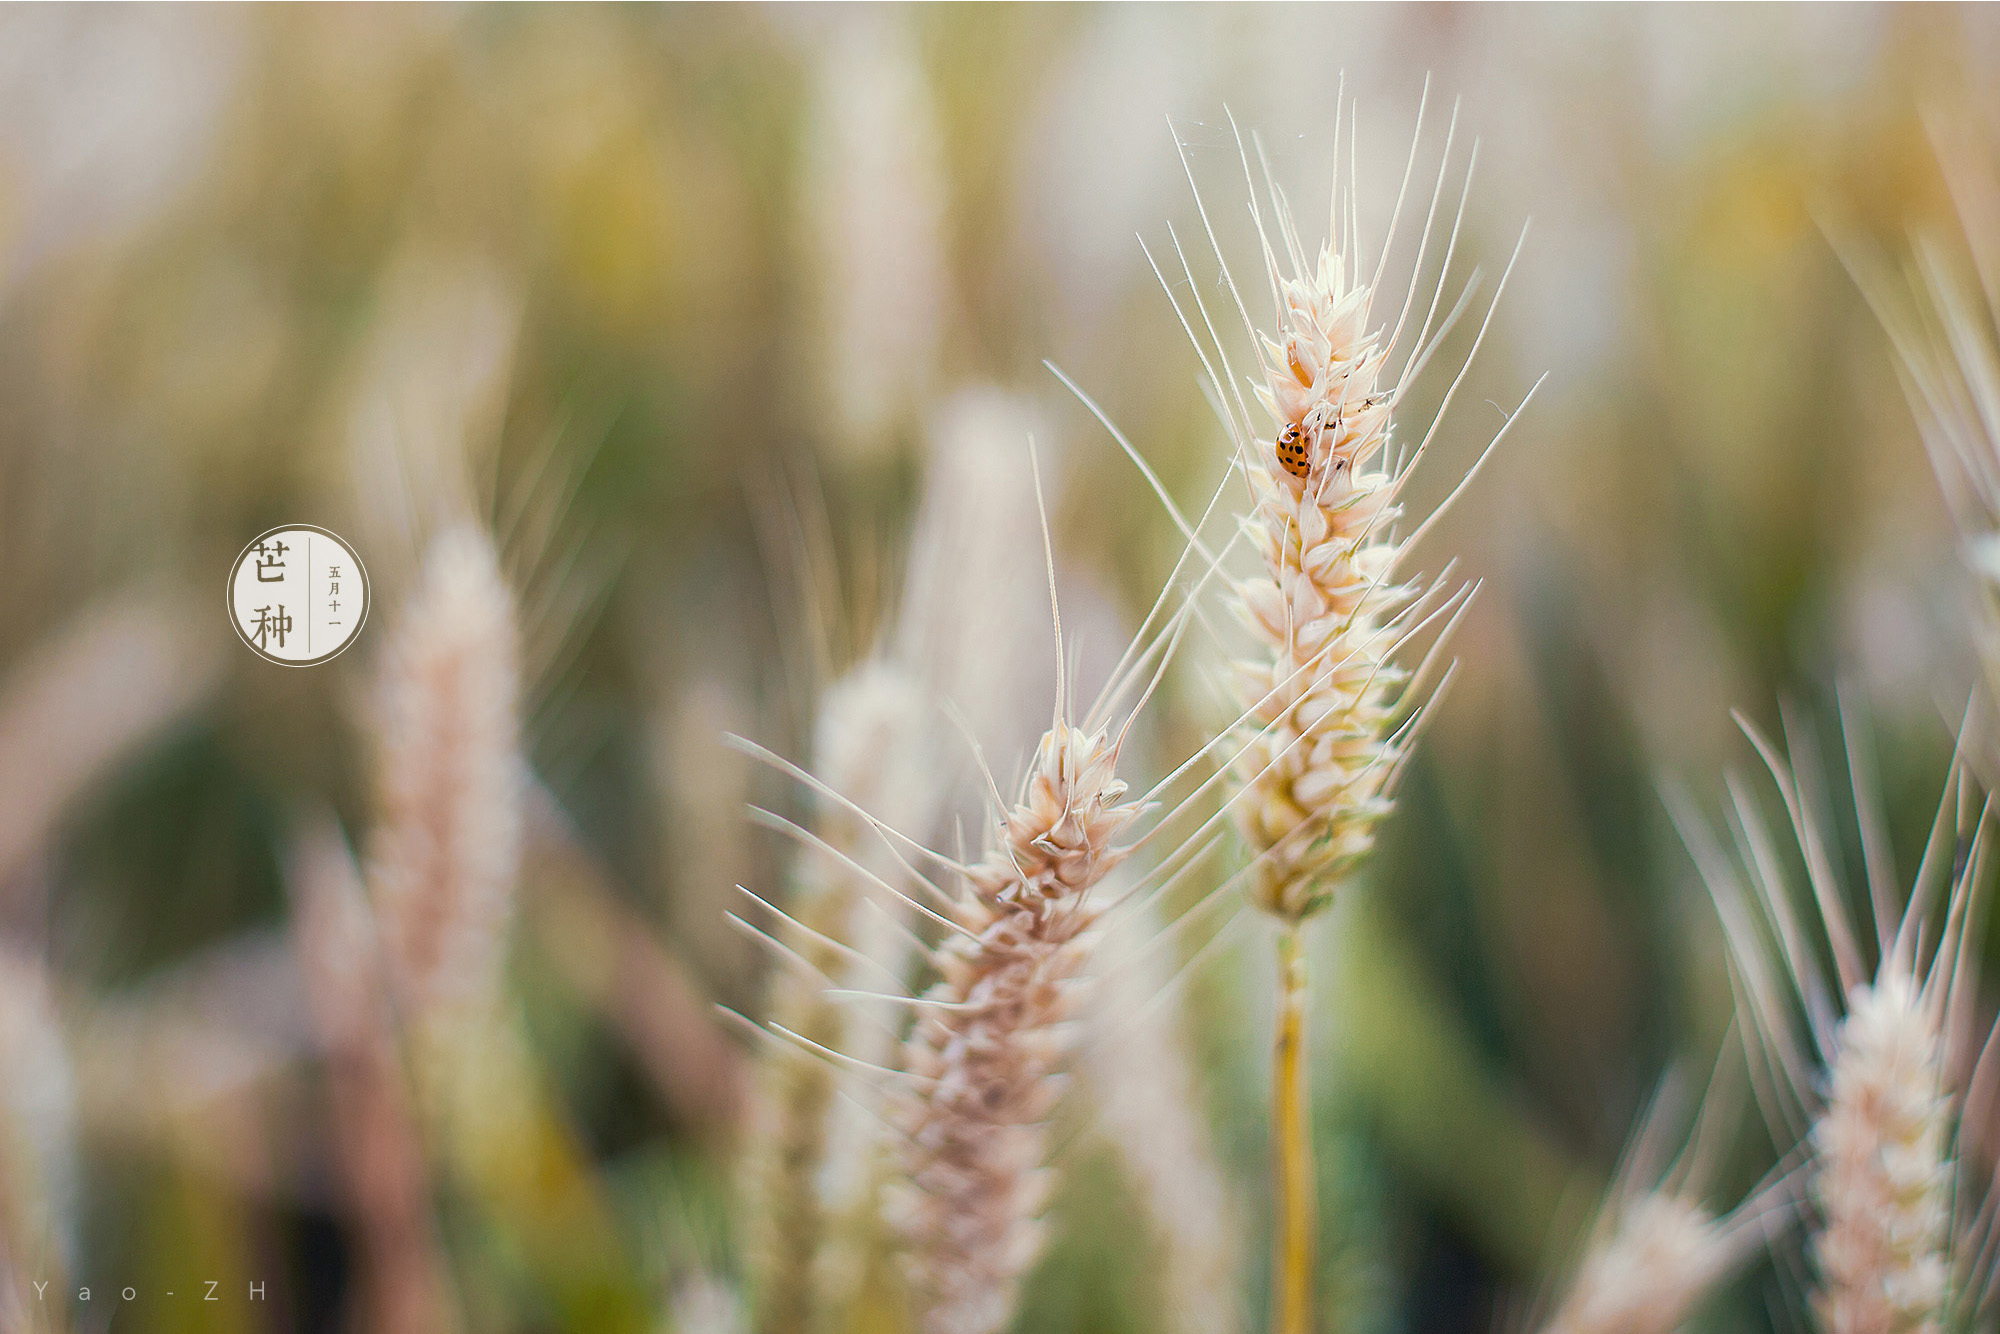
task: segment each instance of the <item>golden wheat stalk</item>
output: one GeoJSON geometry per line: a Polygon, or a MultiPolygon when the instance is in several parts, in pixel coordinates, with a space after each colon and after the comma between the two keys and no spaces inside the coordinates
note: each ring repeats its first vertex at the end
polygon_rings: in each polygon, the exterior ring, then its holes
{"type": "MultiPolygon", "coordinates": [[[[1176,310],[1202,357],[1251,501],[1241,523],[1260,557],[1260,572],[1234,582],[1234,607],[1258,647],[1233,670],[1244,712],[1235,729],[1232,812],[1253,857],[1249,897],[1279,925],[1272,1131],[1278,1222],[1274,1255],[1275,1329],[1303,1334],[1311,1327],[1317,1186],[1308,1123],[1310,1092],[1305,1064],[1308,983],[1302,931],[1369,852],[1434,691],[1430,668],[1473,592],[1444,576],[1425,586],[1402,577],[1409,554],[1472,474],[1421,524],[1400,531],[1401,496],[1465,377],[1461,368],[1415,448],[1400,447],[1393,428],[1404,392],[1469,299],[1477,274],[1441,322],[1437,318],[1457,242],[1454,222],[1434,296],[1409,342],[1405,342],[1452,153],[1448,134],[1430,209],[1412,264],[1412,281],[1393,323],[1378,318],[1376,303],[1388,249],[1370,272],[1362,255],[1352,179],[1342,184],[1337,152],[1329,232],[1314,251],[1301,238],[1288,201],[1265,170],[1271,216],[1258,203],[1247,151],[1242,154],[1274,309],[1271,325],[1260,330],[1244,304],[1202,208],[1203,223],[1255,355],[1257,412],[1245,399],[1179,242],[1200,329],[1175,299],[1176,310]],[[1421,664],[1404,662],[1404,649],[1444,620],[1421,664]]],[[[1506,282],[1504,273],[1466,362],[1476,355],[1506,282]]],[[[1421,109],[1404,192],[1422,139],[1421,109]]]]}

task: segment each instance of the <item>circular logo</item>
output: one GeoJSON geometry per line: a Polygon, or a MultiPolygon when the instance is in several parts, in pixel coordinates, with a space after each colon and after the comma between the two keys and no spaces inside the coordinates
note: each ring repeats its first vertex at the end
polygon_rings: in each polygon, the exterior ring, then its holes
{"type": "Polygon", "coordinates": [[[230,573],[226,596],[233,626],[245,644],[268,661],[291,667],[323,663],[340,653],[359,634],[369,609],[369,584],[364,566],[351,547],[327,529],[301,524],[275,527],[253,540],[238,557],[230,573]]]}

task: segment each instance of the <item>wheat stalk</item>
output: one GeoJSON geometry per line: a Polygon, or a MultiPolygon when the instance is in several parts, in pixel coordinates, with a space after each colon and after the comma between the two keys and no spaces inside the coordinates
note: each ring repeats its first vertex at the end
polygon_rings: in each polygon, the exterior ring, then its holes
{"type": "MultiPolygon", "coordinates": [[[[1391,369],[1415,301],[1417,275],[1392,325],[1377,319],[1375,303],[1384,263],[1364,268],[1351,180],[1342,189],[1338,153],[1328,234],[1314,253],[1302,242],[1286,197],[1269,179],[1271,219],[1251,200],[1274,307],[1272,325],[1259,331],[1223,263],[1224,275],[1253,346],[1261,381],[1253,387],[1267,430],[1243,398],[1219,339],[1203,357],[1251,501],[1241,521],[1261,559],[1261,571],[1233,584],[1233,606],[1259,649],[1233,667],[1243,713],[1235,730],[1232,812],[1253,858],[1249,895],[1279,926],[1272,1135],[1279,1217],[1274,1260],[1275,1327],[1285,1334],[1304,1334],[1312,1325],[1312,1276],[1317,1250],[1305,1033],[1308,981],[1302,926],[1329,906],[1337,886],[1370,852],[1433,685],[1428,670],[1471,594],[1442,578],[1427,586],[1400,578],[1407,555],[1445,506],[1408,532],[1398,531],[1402,492],[1464,377],[1461,370],[1418,446],[1404,453],[1392,441],[1392,424],[1406,385],[1422,369],[1463,302],[1433,327],[1440,301],[1434,297],[1400,365],[1391,369]],[[1441,617],[1448,619],[1422,663],[1413,669],[1400,652],[1441,617]]],[[[1412,270],[1421,276],[1444,177],[1443,164],[1412,270]]],[[[1197,292],[1196,311],[1213,340],[1213,323],[1197,292]]],[[[1455,225],[1437,289],[1450,277],[1455,225]]],[[[1175,305],[1199,350],[1196,325],[1175,305]]],[[[1411,167],[1423,132],[1420,110],[1411,167]]]]}
{"type": "Polygon", "coordinates": [[[428,1170],[403,1065],[376,926],[351,855],[339,831],[329,822],[309,828],[295,845],[287,870],[295,905],[293,939],[307,1005],[327,1063],[333,1153],[365,1256],[359,1324],[383,1334],[445,1334],[459,1326],[430,1206],[428,1170]]]}
{"type": "Polygon", "coordinates": [[[1104,732],[1088,733],[1058,720],[1039,745],[1022,800],[1009,810],[985,859],[970,871],[935,960],[940,979],[920,1000],[918,1021],[907,1043],[906,1070],[916,1088],[898,1107],[908,1187],[898,1217],[911,1254],[924,1334],[995,1334],[1012,1315],[1019,1280],[1040,1249],[1039,1211],[1045,1196],[1045,1122],[1054,1102],[1054,1076],[1068,1044],[1069,990],[1082,968],[1096,911],[1089,892],[1125,855],[1115,842],[1140,812],[1115,774],[1117,749],[1104,732]]]}

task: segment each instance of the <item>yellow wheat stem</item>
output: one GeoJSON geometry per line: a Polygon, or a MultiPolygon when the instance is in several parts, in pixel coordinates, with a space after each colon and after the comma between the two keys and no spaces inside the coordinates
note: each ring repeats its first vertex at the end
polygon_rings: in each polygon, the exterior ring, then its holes
{"type": "Polygon", "coordinates": [[[1402,392],[1389,373],[1396,333],[1376,320],[1374,282],[1361,271],[1336,209],[1328,239],[1310,260],[1286,208],[1278,208],[1279,247],[1265,246],[1277,309],[1275,329],[1256,338],[1261,381],[1253,391],[1271,426],[1266,434],[1247,421],[1237,427],[1237,462],[1253,503],[1240,522],[1261,558],[1259,570],[1235,583],[1235,610],[1256,641],[1256,650],[1233,665],[1243,712],[1234,762],[1232,814],[1254,858],[1248,896],[1279,923],[1281,970],[1273,1118],[1279,1227],[1273,1312],[1279,1334],[1303,1334],[1312,1321],[1313,1181],[1301,1044],[1307,995],[1301,929],[1331,906],[1339,886],[1370,854],[1413,732],[1401,726],[1419,707],[1424,675],[1399,662],[1399,652],[1429,617],[1442,590],[1397,578],[1414,535],[1397,531],[1402,488],[1423,447],[1402,456],[1394,444],[1391,421],[1402,392]]]}
{"type": "Polygon", "coordinates": [[[1274,1330],[1279,1334],[1308,1334],[1312,1327],[1312,1301],[1316,1248],[1316,1175],[1310,1124],[1310,1103],[1306,1043],[1307,964],[1300,927],[1287,923],[1279,935],[1279,990],[1273,1055],[1274,1083],[1272,1110],[1273,1152],[1279,1211],[1277,1243],[1274,1249],[1274,1330]]]}

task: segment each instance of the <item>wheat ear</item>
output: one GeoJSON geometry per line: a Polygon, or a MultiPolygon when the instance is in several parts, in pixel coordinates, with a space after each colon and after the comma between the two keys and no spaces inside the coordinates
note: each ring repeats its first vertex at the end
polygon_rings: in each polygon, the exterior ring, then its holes
{"type": "MultiPolygon", "coordinates": [[[[1992,1208],[1980,1207],[1958,1139],[1953,1054],[1975,1050],[1966,940],[1984,911],[1977,890],[1985,878],[1992,820],[1973,796],[1955,759],[1916,881],[1900,914],[1894,910],[1893,860],[1870,794],[1865,766],[1849,755],[1868,875],[1876,963],[1870,968],[1818,813],[1823,803],[1811,763],[1794,763],[1745,721],[1788,811],[1806,872],[1818,930],[1809,931],[1778,868],[1774,842],[1744,789],[1732,781],[1732,821],[1752,893],[1745,894],[1727,860],[1681,807],[1676,818],[1711,890],[1730,944],[1743,1029],[1754,1041],[1759,1096],[1775,1132],[1803,1133],[1820,1220],[1810,1248],[1818,1281],[1812,1304],[1820,1326],[1837,1334],[1900,1334],[1953,1325],[1962,1298],[1976,1306],[1990,1289],[1992,1208]],[[1833,979],[1824,977],[1820,941],[1836,966],[1833,979]]],[[[1803,732],[1788,718],[1794,758],[1807,751],[1803,732]]]]}
{"type": "Polygon", "coordinates": [[[512,598],[490,540],[470,526],[449,529],[433,540],[386,651],[377,704],[377,820],[368,863],[368,879],[395,982],[410,1019],[418,1021],[455,1004],[479,1001],[496,985],[512,911],[519,855],[523,777],[519,755],[519,652],[512,598]]]}
{"type": "Polygon", "coordinates": [[[1734,1244],[1725,1224],[1699,1202],[1663,1192],[1646,1192],[1623,1204],[1606,1233],[1587,1254],[1560,1309],[1545,1328],[1545,1334],[1670,1334],[1679,1329],[1699,1299],[1730,1269],[1747,1248],[1734,1244]]]}
{"type": "Polygon", "coordinates": [[[612,1220],[584,1159],[541,1084],[518,1011],[505,991],[504,963],[513,921],[527,784],[519,748],[521,669],[513,598],[486,533],[464,525],[443,531],[431,544],[388,647],[380,683],[378,821],[369,861],[369,882],[407,1035],[409,1064],[427,1144],[486,1215],[519,1238],[524,1257],[564,1323],[637,1321],[639,1298],[619,1280],[612,1220]]]}
{"type": "Polygon", "coordinates": [[[1115,774],[1116,745],[1104,732],[1088,733],[1059,721],[1039,744],[1023,798],[1007,812],[986,858],[970,871],[935,960],[940,979],[920,1000],[917,1022],[906,1047],[906,1069],[914,1088],[898,1110],[909,1193],[898,1213],[911,1256],[924,1334],[996,1334],[1012,1316],[1019,1280],[1040,1250],[1039,1211],[1045,1198],[1046,1119],[1054,1103],[1054,1076],[1068,1044],[1069,991],[1085,961],[1089,931],[1097,915],[1089,892],[1125,855],[1115,842],[1140,812],[1115,774]]]}
{"type": "Polygon", "coordinates": [[[1721,1122],[1734,1123],[1736,1098],[1721,1096],[1713,1082],[1685,1143],[1663,1164],[1680,1116],[1679,1081],[1670,1074],[1639,1127],[1559,1305],[1542,1328],[1542,1334],[1674,1334],[1718,1283],[1740,1268],[1792,1220],[1797,1208],[1797,1172],[1783,1164],[1731,1211],[1719,1216],[1702,1201],[1722,1147],[1721,1122]]]}
{"type": "Polygon", "coordinates": [[[1811,1143],[1819,1169],[1815,1191],[1825,1219],[1811,1249],[1822,1281],[1814,1305],[1822,1328],[1833,1334],[1900,1334],[1941,1329],[1949,1293],[1952,1202],[1952,1111],[1944,1076],[1944,1046],[1939,1014],[1906,973],[1890,966],[1871,984],[1852,989],[1837,1035],[1826,1106],[1812,1129],[1811,1143]]]}
{"type": "MultiPolygon", "coordinates": [[[[1284,195],[1270,181],[1272,223],[1252,200],[1275,311],[1275,327],[1258,332],[1237,295],[1237,306],[1254,344],[1261,381],[1253,390],[1269,429],[1260,431],[1217,341],[1210,386],[1229,423],[1251,502],[1242,523],[1261,558],[1261,571],[1234,584],[1234,608],[1257,642],[1259,652],[1234,664],[1243,715],[1236,732],[1232,813],[1254,857],[1249,895],[1279,926],[1272,1135],[1278,1216],[1274,1279],[1276,1328],[1284,1334],[1305,1334],[1312,1326],[1312,1279],[1317,1247],[1306,1052],[1307,972],[1303,925],[1328,907],[1337,885],[1371,850],[1431,681],[1399,660],[1399,651],[1437,619],[1462,609],[1468,590],[1404,582],[1398,576],[1410,548],[1431,523],[1398,532],[1402,489],[1438,426],[1435,420],[1415,449],[1399,456],[1391,426],[1404,387],[1436,347],[1436,298],[1391,381],[1391,363],[1415,300],[1414,283],[1392,328],[1377,319],[1374,303],[1382,265],[1371,275],[1362,268],[1351,182],[1342,190],[1338,155],[1328,236],[1310,260],[1284,195]]],[[[1430,233],[1427,222],[1412,271],[1420,274],[1430,233]]],[[[1448,249],[1438,293],[1451,273],[1448,249]]],[[[1196,296],[1203,328],[1214,328],[1196,296]]]]}
{"type": "MultiPolygon", "coordinates": [[[[1919,235],[1899,274],[1887,261],[1850,235],[1834,234],[1850,269],[1894,346],[1901,380],[1959,535],[1961,556],[1977,591],[1968,630],[1985,677],[1988,700],[2000,704],[2000,177],[1993,169],[1990,144],[1980,132],[1946,118],[1930,125],[1972,264],[1968,273],[1959,247],[1932,235],[1919,235]]],[[[2000,769],[2000,740],[1988,722],[1981,767],[1990,780],[2000,769]]]]}
{"type": "MultiPolygon", "coordinates": [[[[828,1154],[837,1109],[835,1073],[813,1049],[798,1044],[772,1045],[764,1064],[759,1193],[763,1207],[756,1325],[768,1334],[792,1334],[812,1328],[827,1300],[828,1285],[845,1277],[827,1275],[823,1255],[829,1208],[853,1202],[833,1199],[823,1178],[830,1170],[855,1167],[863,1180],[871,1175],[868,1165],[839,1159],[867,1159],[867,1144],[840,1144],[841,1154],[828,1154]]],[[[881,1044],[867,1041],[851,998],[828,995],[827,982],[855,989],[876,981],[855,976],[854,946],[872,933],[860,910],[872,897],[872,881],[899,879],[894,859],[869,825],[847,806],[823,801],[815,823],[822,847],[800,853],[788,915],[802,929],[798,952],[810,970],[780,971],[774,980],[771,1020],[814,1045],[873,1063],[888,1055],[881,1044]]],[[[816,775],[825,786],[896,829],[926,829],[935,810],[936,776],[918,762],[915,732],[927,712],[920,688],[908,674],[884,661],[870,661],[824,692],[815,738],[816,775]]],[[[871,971],[896,976],[894,961],[877,960],[871,971]]]]}

